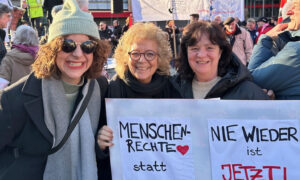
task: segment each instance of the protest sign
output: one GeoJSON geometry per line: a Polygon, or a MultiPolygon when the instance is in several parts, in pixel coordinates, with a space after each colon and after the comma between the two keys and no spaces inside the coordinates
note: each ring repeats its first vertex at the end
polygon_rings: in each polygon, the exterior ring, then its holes
{"type": "Polygon", "coordinates": [[[110,154],[113,179],[124,180],[135,178],[143,180],[164,179],[204,179],[208,180],[231,179],[277,179],[297,179],[300,175],[298,165],[300,161],[299,127],[300,123],[299,101],[259,101],[185,100],[125,99],[106,99],[108,125],[114,132],[113,146],[110,150],[110,154]]]}
{"type": "Polygon", "coordinates": [[[211,161],[211,166],[214,167],[212,177],[212,179],[220,179],[220,173],[223,179],[256,179],[260,178],[271,179],[278,179],[287,180],[287,174],[289,174],[289,179],[296,179],[300,175],[294,174],[299,161],[293,161],[293,155],[298,157],[299,143],[299,136],[300,132],[299,123],[297,120],[262,120],[258,121],[252,120],[235,120],[216,119],[208,121],[211,161]],[[290,158],[290,162],[286,160],[290,158]]]}
{"type": "Polygon", "coordinates": [[[244,20],[244,0],[232,0],[228,1],[220,0],[206,0],[202,1],[196,0],[139,0],[132,0],[132,10],[135,21],[160,21],[173,20],[171,19],[178,20],[189,20],[189,15],[194,13],[198,13],[200,15],[200,19],[208,20],[212,20],[216,15],[222,15],[223,20],[230,16],[234,17],[238,17],[242,20],[244,20]]]}

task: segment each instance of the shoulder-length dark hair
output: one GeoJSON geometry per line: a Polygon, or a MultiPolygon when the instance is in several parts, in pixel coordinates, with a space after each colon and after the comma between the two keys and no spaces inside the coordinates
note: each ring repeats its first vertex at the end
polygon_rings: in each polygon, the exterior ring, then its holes
{"type": "MultiPolygon", "coordinates": [[[[56,38],[50,42],[41,46],[38,52],[37,57],[35,61],[32,66],[32,70],[37,78],[47,78],[51,76],[52,76],[57,79],[60,79],[61,73],[55,62],[57,54],[61,49],[64,38],[65,37],[61,36],[56,38]]],[[[98,40],[90,37],[90,39],[95,41],[97,42],[97,46],[95,51],[93,55],[93,60],[92,64],[89,69],[85,72],[84,76],[87,78],[92,79],[96,78],[100,76],[103,68],[111,49],[109,44],[108,43],[101,40],[98,40]]]]}
{"type": "Polygon", "coordinates": [[[194,73],[190,66],[188,62],[188,57],[187,50],[188,46],[192,46],[197,44],[200,40],[202,35],[208,35],[209,40],[215,45],[218,45],[222,53],[219,61],[218,68],[218,76],[224,76],[231,57],[232,49],[229,43],[226,39],[225,34],[219,25],[217,24],[204,21],[194,23],[187,25],[184,29],[182,39],[180,46],[180,53],[178,57],[175,61],[175,65],[178,73],[180,77],[186,80],[190,80],[194,78],[194,73]]]}

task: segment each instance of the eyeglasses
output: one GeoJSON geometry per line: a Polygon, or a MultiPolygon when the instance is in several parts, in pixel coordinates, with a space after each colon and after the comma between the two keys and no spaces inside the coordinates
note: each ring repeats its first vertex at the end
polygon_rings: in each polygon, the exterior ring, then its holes
{"type": "Polygon", "coordinates": [[[141,58],[141,55],[145,55],[144,56],[147,61],[151,61],[155,59],[155,58],[158,54],[156,52],[149,50],[147,51],[143,52],[145,53],[141,53],[138,51],[134,51],[128,52],[129,55],[132,60],[137,61],[141,58]]]}
{"type": "Polygon", "coordinates": [[[67,53],[74,52],[77,47],[77,45],[80,45],[81,50],[85,53],[88,54],[92,53],[96,50],[97,42],[91,40],[87,40],[87,41],[81,43],[77,43],[74,41],[69,39],[65,39],[63,42],[62,46],[62,50],[67,53]]]}

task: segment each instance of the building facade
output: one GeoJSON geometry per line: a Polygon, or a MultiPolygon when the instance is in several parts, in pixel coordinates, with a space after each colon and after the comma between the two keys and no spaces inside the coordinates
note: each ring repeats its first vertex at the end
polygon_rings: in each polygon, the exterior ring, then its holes
{"type": "Polygon", "coordinates": [[[280,0],[245,0],[245,19],[252,17],[254,18],[265,17],[278,17],[280,5],[280,0]]]}

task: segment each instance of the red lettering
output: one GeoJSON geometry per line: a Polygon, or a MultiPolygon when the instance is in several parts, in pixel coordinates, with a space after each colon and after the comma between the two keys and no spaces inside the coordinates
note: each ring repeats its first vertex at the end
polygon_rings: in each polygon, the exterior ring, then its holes
{"type": "Polygon", "coordinates": [[[284,169],[284,180],[287,180],[287,171],[285,166],[284,169]]]}
{"type": "MultiPolygon", "coordinates": [[[[266,166],[262,166],[262,168],[258,168],[255,166],[244,166],[241,164],[222,164],[221,167],[223,171],[222,178],[224,180],[258,180],[262,178],[264,179],[273,180],[273,173],[274,169],[276,169],[281,170],[280,174],[282,175],[283,179],[283,180],[287,180],[287,168],[282,166],[282,170],[280,166],[272,166],[270,165],[266,166]]],[[[276,172],[276,177],[278,176],[276,172]]]]}
{"type": "Polygon", "coordinates": [[[257,178],[262,178],[263,176],[261,174],[263,170],[261,169],[252,169],[250,170],[256,172],[256,174],[254,175],[249,176],[251,177],[251,180],[255,180],[257,178]]]}
{"type": "Polygon", "coordinates": [[[281,169],[280,166],[263,166],[264,169],[269,169],[268,173],[269,179],[269,180],[273,180],[273,169],[281,169]]]}
{"type": "Polygon", "coordinates": [[[224,167],[228,167],[229,171],[229,175],[230,175],[229,179],[226,179],[226,178],[223,173],[222,176],[223,180],[231,180],[232,176],[231,178],[231,164],[223,164],[225,165],[221,165],[222,170],[224,170],[224,167]]]}
{"type": "Polygon", "coordinates": [[[238,179],[236,178],[236,174],[240,174],[241,172],[242,171],[238,171],[234,168],[237,166],[240,167],[238,166],[242,166],[242,164],[232,164],[233,172],[233,174],[234,180],[244,180],[242,179],[238,179]]]}
{"type": "Polygon", "coordinates": [[[248,173],[248,171],[246,170],[250,169],[254,169],[257,167],[253,166],[241,166],[238,168],[243,169],[244,169],[246,180],[249,180],[248,173]]]}

